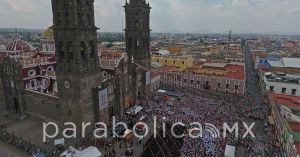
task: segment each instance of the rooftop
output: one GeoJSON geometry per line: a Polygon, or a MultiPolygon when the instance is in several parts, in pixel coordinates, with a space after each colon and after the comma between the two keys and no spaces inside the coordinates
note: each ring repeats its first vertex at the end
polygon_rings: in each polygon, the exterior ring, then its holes
{"type": "Polygon", "coordinates": [[[293,144],[295,144],[297,151],[298,154],[300,154],[300,142],[296,142],[293,144]]]}
{"type": "Polygon", "coordinates": [[[300,123],[294,122],[288,122],[288,123],[290,127],[293,132],[300,132],[300,123]]]}
{"type": "Polygon", "coordinates": [[[279,72],[274,73],[270,72],[266,72],[265,75],[266,75],[266,79],[271,82],[290,83],[288,84],[300,84],[300,75],[290,74],[283,73],[279,72]]]}
{"type": "Polygon", "coordinates": [[[284,57],[283,59],[282,57],[285,67],[290,68],[300,68],[300,58],[288,58],[284,57]]]}
{"type": "Polygon", "coordinates": [[[204,67],[217,68],[224,68],[229,64],[227,63],[204,63],[203,65],[204,67]]]}
{"type": "Polygon", "coordinates": [[[281,94],[270,93],[269,95],[271,99],[277,103],[277,104],[286,106],[287,107],[294,109],[300,109],[300,97],[292,96],[285,95],[281,94]]]}
{"type": "Polygon", "coordinates": [[[210,68],[203,66],[195,66],[183,69],[176,68],[175,66],[165,66],[160,69],[161,71],[166,72],[177,72],[192,73],[196,75],[203,75],[219,77],[227,78],[229,79],[244,80],[245,75],[244,66],[245,65],[227,63],[223,68],[214,69],[209,67],[210,68]]]}

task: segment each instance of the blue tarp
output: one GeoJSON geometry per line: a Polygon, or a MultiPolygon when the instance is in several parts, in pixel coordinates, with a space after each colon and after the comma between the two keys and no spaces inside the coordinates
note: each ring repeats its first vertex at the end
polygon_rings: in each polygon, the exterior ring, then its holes
{"type": "Polygon", "coordinates": [[[38,152],[34,155],[37,157],[46,157],[48,156],[44,153],[42,152],[38,152]]]}

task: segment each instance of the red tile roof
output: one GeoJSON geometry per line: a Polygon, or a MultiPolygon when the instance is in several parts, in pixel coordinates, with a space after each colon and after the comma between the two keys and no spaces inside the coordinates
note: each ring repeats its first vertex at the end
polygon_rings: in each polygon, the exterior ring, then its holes
{"type": "Polygon", "coordinates": [[[290,108],[299,108],[300,110],[300,97],[291,96],[280,94],[270,93],[269,95],[273,101],[275,101],[277,104],[286,106],[290,108]]]}
{"type": "Polygon", "coordinates": [[[288,123],[290,127],[293,132],[300,132],[300,123],[294,122],[288,122],[288,123]]]}
{"type": "Polygon", "coordinates": [[[297,151],[298,154],[300,154],[300,142],[296,142],[293,144],[295,144],[297,151]]]}
{"type": "Polygon", "coordinates": [[[165,72],[173,72],[177,70],[177,67],[175,66],[164,66],[160,68],[160,71],[165,72]]]}
{"type": "Polygon", "coordinates": [[[156,77],[161,75],[160,74],[159,72],[152,72],[150,73],[151,79],[156,77]]]}
{"type": "Polygon", "coordinates": [[[244,66],[240,65],[227,65],[225,68],[228,73],[228,74],[223,77],[225,77],[231,79],[244,80],[245,75],[244,66]]]}
{"type": "Polygon", "coordinates": [[[116,51],[107,50],[105,51],[101,51],[100,58],[111,59],[116,59],[122,57],[122,52],[116,51]]]}

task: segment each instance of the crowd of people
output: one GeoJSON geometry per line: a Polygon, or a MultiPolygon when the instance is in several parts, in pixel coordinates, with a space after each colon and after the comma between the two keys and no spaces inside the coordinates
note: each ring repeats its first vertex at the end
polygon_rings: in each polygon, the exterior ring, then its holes
{"type": "MultiPolygon", "coordinates": [[[[203,137],[196,138],[192,138],[188,136],[184,136],[184,142],[181,149],[182,156],[188,157],[203,156],[219,157],[224,155],[226,145],[232,145],[238,148],[243,146],[246,150],[245,155],[249,156],[253,156],[264,153],[264,148],[268,148],[272,147],[274,149],[266,149],[269,154],[279,154],[277,144],[276,137],[272,136],[267,136],[263,142],[255,137],[250,136],[242,137],[245,133],[247,129],[243,127],[243,122],[250,126],[250,124],[255,123],[259,121],[263,123],[271,113],[268,109],[267,104],[262,105],[260,104],[250,103],[249,97],[229,97],[225,95],[205,95],[205,96],[194,94],[191,91],[190,93],[181,98],[170,98],[166,100],[165,95],[161,94],[155,95],[147,100],[144,107],[146,111],[151,113],[159,119],[165,118],[168,123],[173,124],[177,122],[181,122],[187,125],[187,130],[194,127],[188,125],[194,122],[200,122],[205,128],[205,123],[209,123],[215,126],[219,132],[219,137],[216,138],[211,136],[204,139],[203,137]],[[227,137],[223,137],[223,124],[225,123],[232,127],[234,123],[239,123],[238,135],[236,139],[234,133],[227,133],[227,137]]],[[[252,130],[255,136],[258,135],[267,135],[275,131],[271,124],[266,123],[263,129],[258,129],[257,123],[252,130]],[[259,130],[263,130],[260,133],[259,130]]],[[[183,92],[178,89],[173,89],[171,90],[179,93],[183,92]]]]}

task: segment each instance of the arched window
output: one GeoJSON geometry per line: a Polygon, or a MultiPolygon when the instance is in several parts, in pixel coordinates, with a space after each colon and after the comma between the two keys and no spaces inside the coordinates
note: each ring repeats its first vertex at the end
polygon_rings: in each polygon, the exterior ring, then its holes
{"type": "Polygon", "coordinates": [[[59,59],[64,59],[65,55],[64,46],[62,41],[59,41],[58,46],[58,55],[59,59]]]}
{"type": "Polygon", "coordinates": [[[82,41],[80,44],[80,48],[81,56],[82,60],[86,60],[87,59],[86,52],[86,44],[82,41]]]}
{"type": "Polygon", "coordinates": [[[72,42],[69,41],[67,44],[66,49],[68,57],[68,59],[73,59],[73,55],[72,42]]]}
{"type": "Polygon", "coordinates": [[[91,58],[95,58],[97,53],[95,48],[94,43],[95,42],[91,41],[89,42],[90,56],[91,58]]]}
{"type": "Polygon", "coordinates": [[[88,23],[87,25],[91,25],[91,18],[90,14],[87,14],[87,18],[86,16],[88,23]]]}
{"type": "Polygon", "coordinates": [[[133,50],[132,49],[132,38],[129,38],[127,45],[128,52],[129,51],[133,50]]]}
{"type": "Polygon", "coordinates": [[[134,38],[134,49],[135,51],[138,50],[139,46],[139,43],[137,38],[134,38]]]}
{"type": "Polygon", "coordinates": [[[78,13],[78,25],[83,25],[83,18],[81,13],[78,13]]]}
{"type": "Polygon", "coordinates": [[[69,26],[70,25],[69,14],[68,12],[65,12],[65,22],[66,26],[69,26]]]}

